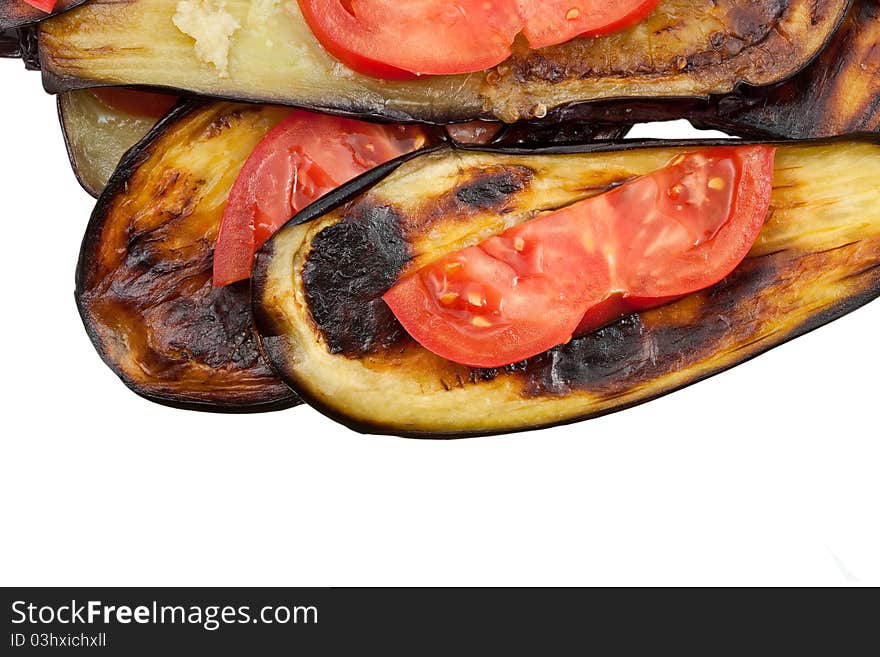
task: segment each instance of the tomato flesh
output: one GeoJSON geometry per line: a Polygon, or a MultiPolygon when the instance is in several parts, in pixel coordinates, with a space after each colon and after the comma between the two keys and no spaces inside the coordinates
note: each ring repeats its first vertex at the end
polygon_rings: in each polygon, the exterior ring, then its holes
{"type": "Polygon", "coordinates": [[[51,13],[57,3],[57,0],[23,0],[28,4],[42,11],[47,13],[51,13]]]}
{"type": "Polygon", "coordinates": [[[643,0],[632,2],[610,2],[606,0],[520,0],[520,9],[524,24],[523,33],[532,48],[538,49],[563,43],[579,36],[595,36],[617,32],[642,20],[654,10],[660,0],[643,0]]]}
{"type": "Polygon", "coordinates": [[[173,95],[122,88],[110,87],[91,89],[90,93],[106,106],[110,108],[134,115],[158,119],[164,116],[178,102],[178,97],[173,95]]]}
{"type": "Polygon", "coordinates": [[[411,78],[415,75],[439,75],[478,72],[495,66],[509,57],[514,40],[521,31],[534,49],[563,43],[583,34],[594,35],[616,31],[641,20],[657,6],[659,0],[410,0],[298,0],[303,16],[316,38],[329,53],[355,71],[390,80],[411,78]]]}
{"type": "Polygon", "coordinates": [[[337,187],[378,165],[421,147],[428,137],[422,128],[410,126],[378,125],[351,119],[296,110],[266,135],[245,163],[230,192],[223,215],[214,252],[213,277],[215,287],[250,278],[255,251],[298,211],[337,187]]]}
{"type": "Polygon", "coordinates": [[[719,282],[741,262],[757,238],[769,208],[775,149],[767,146],[717,147],[679,156],[667,166],[608,192],[516,226],[475,246],[449,254],[398,282],[383,298],[406,330],[425,348],[449,360],[474,367],[498,367],[526,359],[630,313],[656,307],[719,282]]]}
{"type": "Polygon", "coordinates": [[[299,0],[299,4],[306,22],[322,46],[338,59],[354,70],[385,79],[397,79],[415,74],[439,74],[476,71],[494,66],[509,56],[511,44],[521,26],[515,3],[507,1],[433,0],[299,0]]]}

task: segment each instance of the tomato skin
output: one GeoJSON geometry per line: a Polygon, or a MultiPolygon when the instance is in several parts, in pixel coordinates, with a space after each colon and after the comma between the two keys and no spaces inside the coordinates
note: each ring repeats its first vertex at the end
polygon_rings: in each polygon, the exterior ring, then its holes
{"type": "Polygon", "coordinates": [[[563,43],[581,35],[597,35],[616,31],[641,20],[657,6],[658,0],[407,0],[298,0],[301,11],[314,36],[329,53],[354,71],[388,80],[408,79],[418,75],[441,75],[479,72],[496,66],[509,57],[515,37],[522,32],[534,49],[563,43]]]}
{"type": "Polygon", "coordinates": [[[537,49],[560,44],[579,36],[595,36],[614,33],[641,21],[657,8],[660,0],[643,0],[627,3],[602,0],[519,0],[520,9],[524,25],[523,33],[532,48],[537,49]]]}
{"type": "Polygon", "coordinates": [[[406,330],[425,348],[449,360],[474,367],[498,367],[526,359],[630,313],[660,306],[719,282],[743,260],[757,238],[770,206],[775,148],[763,146],[718,147],[680,156],[667,166],[605,193],[521,224],[475,246],[452,253],[399,281],[383,298],[406,330]]]}
{"type": "Polygon", "coordinates": [[[178,102],[178,97],[173,95],[114,87],[105,87],[88,90],[88,91],[102,103],[110,108],[134,115],[158,119],[164,116],[178,102]]]}
{"type": "Polygon", "coordinates": [[[54,9],[55,5],[57,4],[57,0],[23,0],[28,4],[42,11],[47,13],[51,13],[54,9]]]}
{"type": "Polygon", "coordinates": [[[213,278],[215,287],[250,278],[255,251],[299,210],[337,187],[374,167],[420,147],[427,141],[426,133],[420,127],[408,126],[379,125],[351,119],[297,110],[273,128],[263,139],[245,163],[230,192],[223,215],[214,251],[213,278]]]}

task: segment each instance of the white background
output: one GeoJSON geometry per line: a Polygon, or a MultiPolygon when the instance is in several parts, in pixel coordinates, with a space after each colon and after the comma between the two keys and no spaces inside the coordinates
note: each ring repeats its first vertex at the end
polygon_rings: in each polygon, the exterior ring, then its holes
{"type": "MultiPolygon", "coordinates": [[[[86,336],[73,303],[73,275],[80,242],[93,202],[77,185],[66,160],[52,99],[42,93],[38,74],[23,72],[20,62],[0,62],[0,176],[4,246],[2,253],[2,450],[0,470],[0,583],[7,585],[561,585],[709,584],[834,585],[880,582],[878,379],[880,302],[706,382],[623,413],[572,426],[511,436],[448,442],[426,442],[354,434],[307,408],[257,416],[223,416],[174,410],[149,403],[128,391],[99,359],[86,336]]],[[[691,134],[686,124],[641,127],[636,134],[669,137],[691,134]]]]}

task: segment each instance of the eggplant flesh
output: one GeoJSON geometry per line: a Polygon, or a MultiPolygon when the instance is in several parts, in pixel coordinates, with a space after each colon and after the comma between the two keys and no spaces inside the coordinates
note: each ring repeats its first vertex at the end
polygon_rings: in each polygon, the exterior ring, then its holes
{"type": "Polygon", "coordinates": [[[299,402],[260,354],[250,321],[248,281],[217,289],[212,286],[213,247],[227,196],[240,168],[262,137],[291,111],[286,108],[219,103],[206,106],[191,105],[178,108],[124,159],[99,200],[84,238],[77,273],[76,298],[85,327],[100,355],[130,388],[148,399],[173,406],[211,411],[250,412],[283,409],[299,402]]]}
{"type": "Polygon", "coordinates": [[[279,103],[321,110],[398,120],[449,122],[492,117],[506,122],[543,117],[552,109],[574,103],[607,99],[704,97],[731,92],[741,84],[768,85],[782,81],[804,68],[829,40],[845,14],[850,0],[662,0],[656,11],[639,24],[610,36],[576,39],[565,44],[533,52],[517,40],[512,57],[496,68],[472,75],[425,77],[408,81],[383,81],[354,73],[324,51],[303,20],[296,3],[227,0],[222,9],[238,24],[225,49],[222,39],[206,64],[196,56],[194,39],[174,27],[177,0],[95,0],[74,11],[42,23],[39,28],[40,58],[46,89],[55,92],[105,84],[158,86],[235,99],[279,103]]]}
{"type": "Polygon", "coordinates": [[[157,122],[157,118],[108,106],[87,90],[80,90],[58,95],[58,111],[69,159],[78,181],[87,192],[97,198],[101,193],[125,153],[147,135],[157,122]]]}
{"type": "Polygon", "coordinates": [[[855,309],[880,295],[880,209],[876,202],[876,181],[880,175],[880,136],[859,134],[851,139],[778,143],[772,204],[764,228],[747,258],[721,283],[666,306],[630,316],[525,361],[496,369],[476,369],[452,363],[425,350],[408,336],[380,298],[398,279],[444,254],[478,242],[509,226],[607,190],[624,181],[662,167],[678,154],[718,143],[704,142],[607,144],[538,152],[442,148],[407,161],[379,180],[354,182],[289,222],[257,254],[253,283],[254,316],[263,349],[278,372],[306,402],[358,431],[424,437],[450,437],[519,431],[587,419],[644,402],[721,372],[855,309]]]}
{"type": "Polygon", "coordinates": [[[42,11],[21,0],[0,0],[0,31],[36,23],[82,4],[87,0],[60,0],[51,14],[42,11]]]}

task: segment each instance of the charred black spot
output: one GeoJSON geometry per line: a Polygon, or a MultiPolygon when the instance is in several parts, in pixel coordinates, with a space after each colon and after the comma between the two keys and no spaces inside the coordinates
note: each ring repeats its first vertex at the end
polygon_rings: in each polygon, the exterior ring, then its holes
{"type": "Polygon", "coordinates": [[[373,205],[366,202],[351,207],[343,220],[322,230],[315,236],[303,270],[303,285],[310,311],[317,328],[323,336],[331,353],[356,357],[388,348],[401,340],[406,333],[381,297],[397,280],[411,256],[409,246],[403,235],[401,214],[394,207],[373,205]]]}
{"type": "Polygon", "coordinates": [[[521,373],[527,371],[530,364],[530,360],[525,360],[498,368],[489,368],[471,369],[469,375],[468,379],[470,383],[476,383],[490,381],[500,376],[521,373]]]}
{"type": "Polygon", "coordinates": [[[178,296],[145,312],[148,318],[166,327],[153,338],[162,341],[154,346],[165,352],[182,354],[185,359],[198,361],[214,368],[225,368],[245,369],[260,366],[260,355],[252,329],[249,311],[249,285],[247,281],[215,289],[208,278],[197,292],[186,296],[178,296]]]}
{"type": "Polygon", "coordinates": [[[526,179],[521,172],[504,171],[500,173],[490,173],[472,180],[458,188],[455,192],[455,196],[460,203],[482,210],[490,209],[507,200],[508,197],[522,190],[526,184],[526,179]]]}

